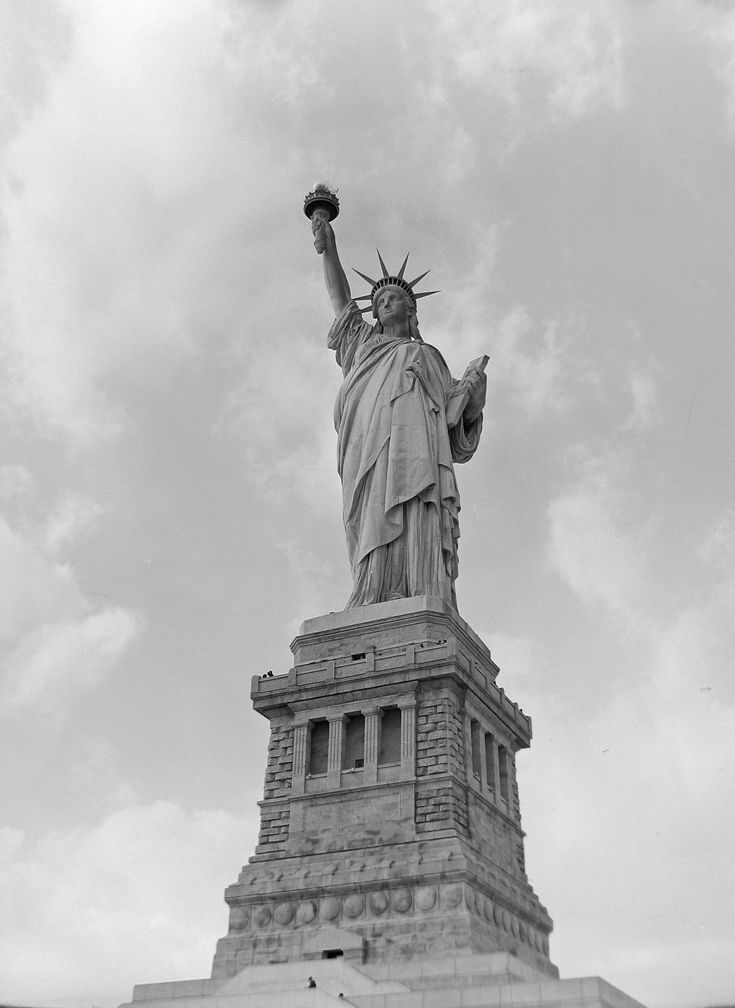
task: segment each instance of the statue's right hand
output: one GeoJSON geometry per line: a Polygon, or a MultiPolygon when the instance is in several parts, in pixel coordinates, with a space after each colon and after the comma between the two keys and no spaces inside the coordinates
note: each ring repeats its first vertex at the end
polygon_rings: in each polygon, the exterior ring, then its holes
{"type": "Polygon", "coordinates": [[[314,238],[314,246],[318,254],[322,254],[328,247],[334,248],[334,233],[330,223],[325,216],[316,211],[312,218],[312,231],[314,238]]]}

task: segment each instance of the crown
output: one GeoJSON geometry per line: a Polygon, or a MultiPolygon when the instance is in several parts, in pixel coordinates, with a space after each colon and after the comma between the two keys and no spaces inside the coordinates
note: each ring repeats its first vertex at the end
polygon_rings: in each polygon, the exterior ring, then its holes
{"type": "Polygon", "coordinates": [[[382,272],[382,277],[378,280],[373,279],[353,267],[354,272],[372,286],[370,294],[359,296],[354,300],[371,302],[365,307],[360,309],[363,313],[369,311],[373,308],[373,301],[378,291],[387,286],[395,286],[405,291],[410,297],[415,308],[417,299],[437,293],[439,291],[431,291],[419,293],[415,293],[413,289],[415,285],[423,279],[431,270],[426,271],[412,281],[408,282],[403,277],[409,254],[407,254],[397,274],[393,275],[389,273],[379,251],[376,251],[382,272]]]}

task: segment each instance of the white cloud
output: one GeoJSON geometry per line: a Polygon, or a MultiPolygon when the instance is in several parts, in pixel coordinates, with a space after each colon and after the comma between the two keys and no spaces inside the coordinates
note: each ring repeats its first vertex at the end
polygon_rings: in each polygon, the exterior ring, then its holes
{"type": "Polygon", "coordinates": [[[573,702],[585,709],[583,718],[559,710],[555,684],[539,678],[541,692],[529,711],[544,710],[544,728],[536,749],[537,771],[520,764],[532,801],[534,823],[526,822],[533,859],[546,863],[547,881],[542,895],[557,914],[559,933],[551,947],[566,975],[600,971],[611,983],[624,974],[627,992],[647,1003],[679,1003],[679,993],[689,983],[689,964],[695,960],[700,968],[699,1000],[716,1004],[735,977],[732,960],[723,955],[723,935],[735,939],[730,910],[735,894],[730,864],[735,825],[735,784],[730,770],[735,760],[735,698],[731,673],[735,644],[732,614],[735,603],[735,524],[728,513],[714,525],[690,559],[690,591],[663,590],[653,577],[655,526],[636,524],[620,486],[625,474],[621,466],[588,459],[572,490],[556,499],[550,509],[552,561],[582,602],[598,601],[621,622],[627,633],[617,635],[613,654],[598,650],[587,697],[584,684],[573,702]],[[565,861],[574,872],[556,882],[557,865],[565,861]],[[666,952],[675,943],[679,951],[673,960],[666,952]],[[603,689],[601,674],[614,689],[603,689]],[[564,782],[562,791],[548,782],[564,782]]]}
{"type": "Polygon", "coordinates": [[[17,645],[4,656],[3,687],[0,696],[0,714],[13,715],[29,709],[45,712],[56,709],[75,694],[95,687],[110,671],[142,629],[141,616],[119,608],[110,608],[64,623],[45,623],[25,634],[17,645]]]}
{"type": "Polygon", "coordinates": [[[56,510],[36,526],[21,514],[16,528],[0,513],[0,568],[4,572],[0,584],[0,714],[13,717],[25,711],[60,713],[78,694],[94,687],[113,669],[117,661],[142,631],[143,620],[140,614],[117,607],[97,610],[80,589],[72,565],[57,555],[64,545],[90,527],[100,510],[91,500],[65,495],[56,510]]]}
{"type": "Polygon", "coordinates": [[[641,431],[647,429],[658,420],[660,416],[655,378],[650,369],[646,371],[642,369],[637,364],[633,364],[630,371],[629,382],[630,395],[632,402],[630,413],[623,425],[623,429],[633,431],[641,431]]]}
{"type": "MultiPolygon", "coordinates": [[[[234,279],[245,274],[255,250],[243,251],[245,217],[256,212],[242,192],[258,190],[266,171],[266,151],[250,137],[246,110],[260,108],[256,60],[264,57],[260,46],[241,64],[239,42],[226,6],[211,2],[177,5],[157,0],[137,7],[72,3],[73,43],[66,63],[49,78],[47,101],[34,108],[8,153],[14,185],[5,192],[5,240],[2,296],[9,332],[4,378],[5,396],[46,435],[84,449],[118,436],[131,422],[117,384],[124,375],[138,383],[154,383],[163,379],[162,363],[188,356],[243,312],[246,291],[234,279]],[[246,137],[239,137],[233,108],[242,96],[246,137]]],[[[277,172],[267,175],[275,199],[277,172]]],[[[281,54],[279,64],[288,62],[289,51],[281,54]]]]}
{"type": "Polygon", "coordinates": [[[735,755],[735,707],[730,681],[735,641],[731,617],[735,594],[735,577],[728,584],[650,628],[648,641],[637,637],[634,646],[621,649],[617,660],[626,666],[625,684],[612,703],[597,709],[574,742],[577,758],[571,768],[581,800],[575,814],[566,808],[567,825],[557,824],[577,848],[571,859],[583,868],[580,883],[587,905],[579,919],[567,921],[572,930],[565,936],[570,945],[586,942],[598,906],[605,905],[609,937],[629,933],[629,948],[617,954],[612,966],[625,967],[633,993],[645,1002],[673,1003],[688,981],[688,963],[696,961],[701,969],[700,1001],[714,1003],[735,980],[733,962],[722,955],[723,938],[735,939],[730,911],[735,892],[730,864],[735,825],[735,786],[731,771],[735,755]],[[605,868],[583,848],[605,834],[605,868]],[[589,822],[591,833],[581,839],[568,829],[569,818],[589,822]],[[649,964],[667,962],[666,947],[673,942],[680,946],[675,961],[669,960],[664,974],[649,964]]]}
{"type": "Polygon", "coordinates": [[[568,395],[563,368],[566,353],[561,341],[558,324],[554,322],[546,323],[542,328],[535,327],[525,307],[517,307],[500,322],[494,344],[492,371],[493,379],[500,385],[512,388],[516,394],[514,399],[533,416],[545,409],[560,411],[568,404],[568,395]]]}
{"type": "Polygon", "coordinates": [[[726,1],[722,3],[711,2],[699,4],[696,8],[686,7],[689,31],[693,29],[701,33],[709,46],[712,68],[723,89],[723,117],[731,135],[735,135],[735,8],[726,1]]]}
{"type": "Polygon", "coordinates": [[[52,831],[33,844],[21,845],[22,834],[10,828],[0,831],[0,884],[9,909],[0,922],[0,972],[3,977],[3,997],[9,1000],[112,1006],[131,997],[133,983],[208,976],[217,938],[227,931],[227,910],[221,895],[224,886],[234,881],[255,840],[253,823],[219,810],[186,810],[170,802],[160,801],[150,805],[133,805],[116,811],[98,823],[66,831],[52,831]]]}
{"type": "Polygon", "coordinates": [[[553,120],[585,117],[601,107],[622,108],[625,96],[620,24],[613,9],[600,5],[591,6],[578,0],[563,7],[549,5],[541,0],[517,0],[501,6],[487,5],[481,8],[467,0],[450,5],[434,0],[431,7],[438,20],[444,55],[453,65],[461,82],[487,90],[494,98],[499,97],[520,116],[541,110],[553,120]]]}
{"type": "Polygon", "coordinates": [[[9,827],[0,827],[0,863],[4,863],[13,857],[20,848],[24,840],[24,835],[22,831],[9,827]]]}
{"type": "Polygon", "coordinates": [[[548,508],[549,528],[548,558],[570,587],[587,603],[601,602],[632,627],[638,627],[645,616],[641,611],[642,593],[648,590],[648,560],[653,516],[637,526],[631,519],[631,501],[618,486],[620,464],[613,454],[590,455],[583,449],[577,449],[575,463],[580,468],[577,478],[570,488],[553,499],[548,508]]]}
{"type": "Polygon", "coordinates": [[[246,456],[248,477],[274,500],[297,494],[303,503],[323,514],[326,509],[335,515],[339,513],[339,484],[336,459],[336,434],[329,400],[325,398],[324,389],[331,387],[335,395],[342,379],[331,351],[307,341],[290,345],[285,360],[279,354],[285,350],[283,343],[276,349],[261,343],[249,352],[243,366],[247,378],[231,390],[222,408],[216,427],[219,434],[236,433],[246,456]]]}
{"type": "Polygon", "coordinates": [[[54,510],[47,520],[43,533],[43,544],[47,553],[57,553],[62,546],[71,544],[80,536],[88,532],[93,528],[97,518],[104,513],[104,509],[93,500],[75,495],[65,494],[58,502],[54,510]]]}
{"type": "Polygon", "coordinates": [[[10,500],[17,497],[28,495],[33,485],[33,478],[30,472],[25,466],[18,464],[0,466],[0,500],[10,500]]]}
{"type": "Polygon", "coordinates": [[[294,539],[275,543],[275,548],[287,558],[290,568],[290,578],[289,609],[296,614],[288,623],[287,627],[292,634],[296,634],[305,614],[324,611],[326,607],[324,602],[326,586],[333,584],[333,575],[328,566],[311,551],[302,547],[294,539]]]}

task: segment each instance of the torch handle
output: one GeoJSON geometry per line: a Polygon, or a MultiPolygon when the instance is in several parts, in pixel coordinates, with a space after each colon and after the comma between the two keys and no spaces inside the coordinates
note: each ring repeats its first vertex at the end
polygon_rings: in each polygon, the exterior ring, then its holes
{"type": "Polygon", "coordinates": [[[314,246],[317,254],[321,255],[325,252],[326,244],[324,237],[324,228],[322,227],[317,230],[316,225],[318,221],[324,225],[328,223],[329,219],[327,213],[321,208],[315,210],[311,217],[312,227],[312,231],[315,236],[314,241],[314,246]]]}

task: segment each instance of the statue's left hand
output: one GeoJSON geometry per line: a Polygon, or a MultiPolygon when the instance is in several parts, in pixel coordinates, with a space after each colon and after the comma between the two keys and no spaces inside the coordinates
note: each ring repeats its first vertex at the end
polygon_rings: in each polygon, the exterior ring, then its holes
{"type": "Polygon", "coordinates": [[[487,383],[487,378],[484,372],[473,370],[464,376],[463,380],[470,395],[469,399],[464,410],[464,417],[466,421],[471,422],[477,419],[484,407],[486,399],[487,383]]]}

